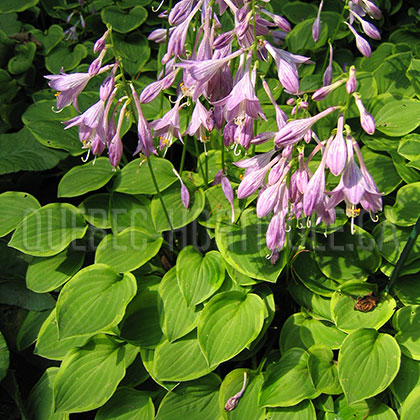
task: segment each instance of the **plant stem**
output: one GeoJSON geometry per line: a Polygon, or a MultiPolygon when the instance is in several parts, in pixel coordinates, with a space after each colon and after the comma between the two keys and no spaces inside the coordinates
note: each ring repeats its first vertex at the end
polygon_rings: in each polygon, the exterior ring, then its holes
{"type": "Polygon", "coordinates": [[[151,176],[160,201],[169,225],[171,230],[172,234],[174,234],[174,230],[165,205],[162,195],[158,186],[157,182],[152,166],[151,160],[149,156],[146,157],[151,176]]]}
{"type": "Polygon", "coordinates": [[[404,247],[402,252],[394,268],[390,277],[390,281],[385,288],[385,293],[390,293],[398,278],[399,274],[405,263],[416,240],[419,235],[420,231],[420,216],[416,223],[411,232],[407,242],[404,247]]]}
{"type": "Polygon", "coordinates": [[[184,140],[183,148],[182,152],[180,165],[179,169],[179,173],[181,176],[182,171],[183,171],[185,159],[187,148],[187,136],[184,136],[183,142],[184,140]]]}

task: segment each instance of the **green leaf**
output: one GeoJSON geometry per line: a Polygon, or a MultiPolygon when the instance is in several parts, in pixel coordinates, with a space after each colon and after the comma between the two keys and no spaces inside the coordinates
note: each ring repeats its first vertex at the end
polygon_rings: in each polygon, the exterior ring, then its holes
{"type": "Polygon", "coordinates": [[[280,334],[280,338],[279,345],[281,353],[284,354],[292,348],[298,348],[307,349],[301,338],[300,331],[302,327],[303,322],[305,321],[306,317],[302,312],[298,312],[291,315],[287,318],[282,327],[280,334]]]}
{"type": "Polygon", "coordinates": [[[270,407],[286,407],[293,406],[306,399],[312,399],[317,397],[320,393],[315,389],[309,372],[308,363],[309,354],[305,350],[298,348],[291,348],[282,356],[280,360],[269,365],[265,377],[265,381],[260,396],[260,405],[270,407]]]}
{"type": "Polygon", "coordinates": [[[20,44],[16,45],[15,52],[15,56],[11,58],[8,64],[8,70],[10,74],[17,75],[21,74],[27,71],[31,67],[35,54],[36,50],[36,46],[34,42],[29,42],[25,44],[20,44]]]}
{"type": "Polygon", "coordinates": [[[211,419],[218,419],[220,415],[218,404],[220,382],[220,378],[216,374],[211,374],[203,378],[181,384],[171,391],[166,394],[161,403],[155,420],[173,420],[177,418],[184,420],[211,419]]]}
{"type": "Polygon", "coordinates": [[[371,328],[378,329],[386,323],[394,314],[396,303],[393,297],[384,293],[379,296],[379,300],[374,308],[368,312],[359,311],[354,309],[358,297],[363,297],[375,291],[375,286],[368,283],[353,280],[342,284],[338,290],[334,294],[331,299],[331,311],[334,321],[338,328],[346,332],[351,332],[360,328],[371,328]]]}
{"type": "Polygon", "coordinates": [[[406,356],[416,360],[420,360],[420,332],[417,326],[420,321],[420,306],[416,305],[410,305],[399,309],[396,313],[392,320],[393,326],[397,332],[395,338],[398,342],[401,348],[401,350],[406,356]]]}
{"type": "Polygon", "coordinates": [[[322,343],[334,349],[339,349],[343,341],[346,336],[346,334],[335,327],[331,322],[319,320],[311,318],[306,318],[302,323],[299,333],[303,343],[307,349],[316,343],[322,343]]]}
{"type": "Polygon", "coordinates": [[[13,191],[8,191],[0,195],[0,236],[3,236],[9,233],[16,228],[19,223],[31,212],[41,207],[38,200],[28,193],[13,191]]]}
{"type": "MultiPolygon", "coordinates": [[[[375,239],[382,256],[389,262],[394,265],[396,264],[399,259],[403,249],[411,233],[412,229],[408,227],[407,228],[396,226],[388,221],[386,220],[376,226],[373,232],[375,239]]],[[[420,248],[420,238],[417,239],[405,263],[406,266],[419,258],[420,248]]]]}
{"type": "Polygon", "coordinates": [[[161,381],[189,381],[206,375],[216,368],[217,364],[208,365],[206,360],[200,348],[196,332],[193,331],[184,337],[174,342],[165,341],[157,346],[155,350],[153,366],[156,378],[161,381]]]}
{"type": "Polygon", "coordinates": [[[308,252],[301,252],[294,257],[292,261],[292,266],[293,272],[302,283],[312,292],[322,296],[330,297],[334,292],[337,289],[338,283],[324,276],[320,270],[316,262],[314,253],[308,252]]]}
{"type": "Polygon", "coordinates": [[[69,248],[54,256],[50,257],[36,257],[29,263],[26,278],[26,284],[29,289],[39,293],[44,293],[55,290],[71,278],[75,274],[78,272],[82,265],[84,260],[84,253],[80,252],[75,252],[69,248]]]}
{"type": "Polygon", "coordinates": [[[19,280],[0,280],[0,304],[17,306],[29,310],[34,310],[41,311],[53,308],[55,304],[55,301],[50,294],[41,294],[35,293],[30,290],[28,290],[23,282],[19,280]]]}
{"type": "Polygon", "coordinates": [[[125,316],[120,326],[120,335],[127,341],[137,346],[144,348],[154,348],[162,341],[163,335],[160,325],[160,315],[158,309],[158,289],[160,284],[161,278],[156,276],[150,276],[143,278],[138,283],[138,291],[136,295],[127,307],[125,316]]]}
{"type": "Polygon", "coordinates": [[[367,278],[369,274],[374,273],[380,267],[381,258],[373,237],[367,232],[356,225],[354,228],[354,234],[351,234],[349,226],[345,226],[342,232],[335,232],[333,242],[328,238],[317,236],[317,247],[314,255],[321,271],[328,277],[339,282],[342,282],[356,278],[362,279],[367,278]]]}
{"type": "Polygon", "coordinates": [[[290,407],[268,408],[267,411],[267,417],[271,420],[315,420],[317,419],[314,406],[311,400],[305,400],[294,406],[290,407]]]}
{"type": "Polygon", "coordinates": [[[218,251],[210,251],[203,256],[194,246],[187,246],[180,251],[177,260],[176,268],[178,283],[179,286],[188,306],[194,306],[202,302],[214,294],[224,281],[225,275],[225,265],[223,259],[218,251]]]}
{"type": "Polygon", "coordinates": [[[384,194],[388,194],[394,190],[401,182],[401,178],[396,170],[392,159],[387,155],[374,152],[367,147],[363,147],[362,150],[363,159],[369,172],[372,176],[380,192],[384,194]]]}
{"type": "Polygon", "coordinates": [[[408,97],[414,95],[414,90],[412,85],[406,74],[406,70],[411,62],[412,56],[412,52],[404,52],[386,57],[377,69],[374,69],[373,74],[377,82],[378,88],[378,93],[382,94],[387,92],[392,93],[397,93],[400,95],[404,95],[408,97]]]}
{"type": "Polygon", "coordinates": [[[400,404],[403,404],[407,397],[414,388],[420,384],[420,362],[412,359],[402,354],[401,359],[401,363],[399,371],[396,377],[389,387],[392,393],[396,398],[400,404]]]}
{"type": "Polygon", "coordinates": [[[412,59],[410,64],[407,69],[406,74],[412,85],[417,95],[419,95],[420,93],[420,60],[418,59],[412,59]]]}
{"type": "Polygon", "coordinates": [[[389,150],[389,154],[390,154],[393,160],[394,165],[400,177],[407,183],[412,183],[420,181],[420,173],[411,166],[415,166],[419,161],[414,161],[407,163],[405,159],[400,156],[397,152],[393,150],[389,150]]]}
{"type": "Polygon", "coordinates": [[[65,413],[54,413],[54,404],[53,387],[56,376],[59,369],[58,367],[51,367],[46,370],[42,376],[32,389],[28,399],[28,413],[31,420],[68,420],[69,415],[65,413]]]}
{"type": "Polygon", "coordinates": [[[147,262],[157,254],[163,242],[163,238],[149,233],[145,230],[137,228],[127,228],[117,235],[111,234],[106,236],[100,243],[97,248],[95,256],[95,262],[107,264],[112,266],[119,272],[126,272],[135,270],[147,262]]]}
{"type": "Polygon", "coordinates": [[[420,155],[419,151],[420,149],[420,135],[415,133],[411,133],[400,140],[398,147],[398,154],[409,160],[418,160],[420,155]]]}
{"type": "Polygon", "coordinates": [[[150,396],[147,392],[137,390],[123,387],[125,388],[119,388],[108,402],[99,409],[95,417],[95,420],[153,420],[155,412],[153,402],[150,396]]]}
{"type": "Polygon", "coordinates": [[[58,45],[58,44],[64,37],[64,33],[62,27],[56,24],[54,24],[49,27],[47,31],[42,32],[41,30],[37,29],[31,31],[32,35],[41,43],[42,47],[42,55],[48,55],[53,48],[58,45]]]}
{"type": "Polygon", "coordinates": [[[2,333],[0,331],[0,381],[5,377],[9,366],[9,351],[7,345],[7,344],[2,333]]]}
{"type": "MultiPolygon", "coordinates": [[[[130,194],[156,194],[156,190],[150,173],[149,167],[147,162],[140,159],[135,159],[124,167],[117,175],[114,182],[114,191],[130,194]]],[[[152,156],[150,158],[152,164],[152,168],[156,178],[159,189],[162,192],[176,181],[178,180],[173,171],[173,165],[169,160],[152,156]]]]}
{"type": "Polygon", "coordinates": [[[65,71],[71,70],[78,66],[81,61],[87,56],[88,52],[85,46],[79,43],[75,45],[74,49],[72,49],[63,42],[56,47],[46,56],[45,61],[45,65],[48,71],[54,74],[59,73],[61,68],[65,71]]]}
{"type": "Polygon", "coordinates": [[[57,303],[57,321],[60,339],[95,333],[118,324],[124,316],[126,306],[135,295],[137,287],[135,279],[131,273],[119,274],[111,267],[104,264],[95,264],[81,270],[65,285],[60,293],[57,303]]]}
{"type": "Polygon", "coordinates": [[[94,226],[101,229],[107,229],[111,228],[111,224],[109,216],[109,208],[110,204],[111,194],[105,193],[95,194],[88,197],[77,207],[82,213],[86,221],[87,221],[94,226]]]}
{"type": "Polygon", "coordinates": [[[373,329],[359,329],[348,336],[344,341],[338,356],[338,369],[340,381],[347,399],[350,404],[377,395],[388,387],[397,374],[400,366],[401,351],[396,340],[391,335],[379,333],[373,329]],[[369,380],[363,381],[359,379],[366,376],[367,371],[369,380]]]}
{"type": "Polygon", "coordinates": [[[56,105],[56,100],[40,100],[29,106],[22,116],[22,120],[26,128],[39,143],[47,148],[60,149],[64,149],[74,156],[80,155],[85,152],[83,149],[76,129],[71,129],[64,131],[62,121],[67,120],[78,115],[73,107],[65,107],[59,114],[52,111],[56,105]]]}
{"type": "Polygon", "coordinates": [[[315,388],[319,391],[325,394],[341,394],[342,392],[338,377],[337,367],[333,359],[333,352],[326,344],[315,344],[308,349],[309,354],[308,365],[311,377],[313,381],[315,388]]]}
{"type": "Polygon", "coordinates": [[[408,134],[420,125],[420,101],[408,97],[393,95],[389,93],[385,93],[376,97],[371,103],[370,111],[375,120],[376,128],[383,133],[389,136],[394,136],[396,137],[408,134]]]}
{"type": "Polygon", "coordinates": [[[109,205],[109,214],[113,233],[119,233],[127,227],[137,227],[150,232],[155,231],[150,208],[151,206],[150,199],[140,196],[134,196],[115,192],[112,193],[109,205]]]}
{"type": "Polygon", "coordinates": [[[325,24],[321,26],[321,31],[318,42],[315,43],[312,36],[312,28],[315,18],[311,18],[298,23],[288,34],[286,40],[288,46],[290,50],[300,54],[304,53],[309,50],[312,51],[316,50],[323,46],[327,42],[328,36],[328,26],[325,24]]]}
{"type": "Polygon", "coordinates": [[[114,47],[124,60],[124,68],[133,78],[137,77],[137,73],[140,72],[149,60],[151,52],[148,39],[139,31],[135,31],[123,37],[117,33],[113,34],[114,47]]]}
{"type": "Polygon", "coordinates": [[[252,278],[263,280],[273,283],[275,283],[287,261],[287,250],[282,250],[279,254],[279,259],[274,265],[269,262],[266,257],[269,252],[266,245],[266,231],[268,227],[268,221],[257,217],[254,209],[248,209],[243,212],[240,219],[240,224],[232,224],[226,221],[221,221],[216,225],[215,236],[218,248],[224,259],[238,271],[252,278]]]}
{"type": "Polygon", "coordinates": [[[4,0],[1,2],[0,9],[0,13],[21,12],[34,6],[38,3],[39,0],[22,0],[17,3],[15,1],[11,0],[4,0]]]}
{"type": "Polygon", "coordinates": [[[27,171],[41,171],[53,168],[67,155],[61,151],[54,151],[40,144],[27,128],[24,128],[16,133],[0,134],[0,175],[24,170],[27,171]]]}
{"type": "Polygon", "coordinates": [[[420,386],[416,386],[408,396],[406,400],[403,402],[401,412],[401,420],[415,420],[418,418],[418,414],[420,409],[420,386]]]}
{"type": "Polygon", "coordinates": [[[51,203],[29,214],[16,229],[9,243],[10,246],[23,252],[30,255],[47,257],[55,255],[62,251],[75,239],[83,238],[87,230],[87,226],[80,211],[75,207],[66,203],[51,203]]]}
{"type": "Polygon", "coordinates": [[[124,352],[125,348],[112,340],[106,336],[97,336],[81,348],[77,348],[70,351],[63,360],[55,379],[54,388],[55,412],[82,412],[91,410],[102,406],[113,394],[118,384],[125,374],[124,352]]]}
{"type": "Polygon", "coordinates": [[[56,318],[56,310],[54,309],[45,320],[40,329],[38,334],[37,341],[34,353],[45,358],[53,360],[62,360],[69,350],[74,348],[83,346],[89,339],[92,335],[80,336],[81,337],[59,339],[58,334],[58,330],[56,318]]]}
{"type": "Polygon", "coordinates": [[[407,306],[410,305],[420,305],[420,296],[418,292],[418,275],[412,275],[410,276],[405,276],[398,279],[398,285],[395,292],[403,304],[407,306]]]}
{"type": "Polygon", "coordinates": [[[184,336],[190,332],[196,327],[200,313],[196,307],[188,307],[182,294],[177,281],[176,268],[174,267],[166,273],[161,282],[159,289],[159,311],[161,316],[160,323],[162,330],[169,341],[173,341],[184,336]]]}
{"type": "Polygon", "coordinates": [[[210,366],[230,359],[236,355],[251,343],[258,335],[263,326],[265,307],[264,303],[260,297],[252,293],[244,294],[240,292],[233,291],[229,292],[220,293],[213,297],[203,310],[199,320],[198,329],[198,338],[203,352],[210,366]]]}
{"type": "MultiPolygon", "coordinates": [[[[188,180],[184,179],[184,184],[189,189],[190,201],[188,209],[185,208],[181,200],[181,186],[179,182],[166,189],[161,195],[169,216],[173,228],[176,229],[185,226],[195,220],[203,210],[205,202],[205,197],[202,189],[198,189],[188,180]]],[[[155,227],[158,232],[170,230],[170,227],[161,202],[158,196],[155,196],[152,201],[151,208],[151,212],[155,227]]]]}
{"type": "Polygon", "coordinates": [[[110,179],[114,176],[115,172],[107,157],[99,157],[94,160],[83,165],[76,166],[69,170],[62,178],[58,186],[58,197],[73,197],[82,195],[88,192],[97,190],[107,184],[110,179]]]}
{"type": "Polygon", "coordinates": [[[137,6],[128,11],[123,10],[116,6],[109,6],[101,10],[101,16],[104,23],[111,25],[113,30],[122,33],[127,33],[132,31],[142,24],[147,18],[147,10],[140,6],[137,6]]]}
{"type": "Polygon", "coordinates": [[[37,339],[38,334],[41,327],[45,320],[49,315],[51,311],[49,309],[44,311],[29,311],[26,316],[22,324],[19,329],[16,339],[17,350],[21,351],[32,345],[37,339]]]}
{"type": "Polygon", "coordinates": [[[413,226],[417,221],[419,214],[418,210],[420,205],[420,182],[416,182],[402,187],[398,190],[395,202],[393,206],[385,206],[385,216],[390,222],[398,226],[413,226]]]}
{"type": "Polygon", "coordinates": [[[252,420],[261,419],[265,414],[265,409],[258,406],[259,393],[264,382],[263,375],[247,369],[235,369],[228,374],[224,379],[220,388],[219,397],[219,406],[225,420],[252,420]],[[244,379],[244,374],[246,374],[246,386],[245,391],[238,404],[234,410],[226,412],[224,408],[227,401],[241,390],[244,379]]]}

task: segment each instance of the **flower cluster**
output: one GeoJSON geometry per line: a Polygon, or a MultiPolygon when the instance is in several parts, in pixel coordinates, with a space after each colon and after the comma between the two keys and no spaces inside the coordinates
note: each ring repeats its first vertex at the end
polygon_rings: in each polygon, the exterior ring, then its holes
{"type": "MultiPolygon", "coordinates": [[[[330,43],[329,61],[323,74],[323,86],[314,92],[311,98],[314,102],[322,100],[344,84],[348,97],[347,106],[331,106],[317,113],[310,113],[309,93],[301,90],[298,67],[312,63],[309,57],[294,54],[284,48],[284,40],[292,27],[285,18],[268,10],[263,6],[243,0],[181,0],[169,11],[160,14],[167,18],[170,26],[166,29],[157,29],[148,36],[150,40],[168,45],[161,61],[161,71],[157,81],[149,85],[138,95],[131,84],[129,97],[116,98],[118,88],[115,83],[118,62],[102,67],[109,30],[95,43],[94,51],[100,54],[90,66],[87,74],[47,76],[51,87],[60,91],[57,101],[58,110],[72,103],[77,107],[77,97],[93,76],[111,70],[99,91],[99,101],[80,115],[66,122],[66,128],[78,126],[80,140],[96,154],[101,154],[106,146],[113,167],[119,164],[123,149],[120,134],[124,113],[128,104],[134,104],[137,123],[138,145],[136,152],[148,156],[153,153],[164,154],[171,145],[185,136],[193,136],[205,145],[213,132],[221,135],[225,148],[234,148],[236,154],[245,153],[253,146],[272,141],[272,150],[238,161],[235,165],[246,170],[237,192],[238,199],[247,198],[258,192],[256,212],[259,217],[271,216],[266,238],[273,264],[286,241],[286,232],[292,218],[329,224],[335,222],[335,208],[342,200],[346,204],[348,216],[353,219],[358,213],[357,205],[372,213],[382,209],[381,196],[363,161],[362,154],[349,126],[345,124],[346,112],[353,100],[359,112],[362,130],[371,135],[375,130],[375,121],[367,111],[357,90],[356,68],[352,67],[333,82],[333,49],[330,43]],[[149,122],[143,116],[141,105],[155,100],[161,92],[176,85],[177,95],[171,109],[159,119],[149,122]],[[258,77],[259,62],[271,61],[288,105],[293,107],[289,115],[279,106],[263,77],[258,77]],[[276,119],[274,131],[256,132],[259,121],[267,119],[256,93],[260,82],[275,110],[276,119]],[[328,116],[337,116],[337,125],[327,140],[319,140],[314,126],[328,116]],[[179,114],[182,107],[193,105],[190,122],[185,131],[181,131],[179,114]],[[341,179],[333,191],[326,191],[326,169],[341,179]],[[218,17],[229,12],[233,17],[233,27],[225,28],[218,17]],[[312,173],[308,165],[318,153],[322,155],[317,169],[312,173]],[[121,104],[117,125],[112,116],[121,104]]],[[[347,25],[356,38],[357,48],[366,56],[370,56],[370,45],[353,29],[356,23],[371,38],[380,39],[379,31],[365,17],[377,18],[381,16],[380,10],[369,0],[353,0],[345,3],[349,13],[347,25]]],[[[232,208],[233,222],[233,191],[223,167],[217,177],[232,208]]],[[[321,31],[323,0],[312,28],[313,39],[317,42],[321,31]]],[[[190,196],[180,176],[182,201],[187,208],[190,196]]]]}

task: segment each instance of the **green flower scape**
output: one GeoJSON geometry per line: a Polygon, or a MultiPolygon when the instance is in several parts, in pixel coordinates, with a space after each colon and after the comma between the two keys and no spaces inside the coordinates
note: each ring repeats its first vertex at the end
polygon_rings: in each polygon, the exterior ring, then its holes
{"type": "Polygon", "coordinates": [[[0,419],[11,420],[419,420],[420,407],[420,5],[414,0],[1,0],[0,9],[0,419]]]}

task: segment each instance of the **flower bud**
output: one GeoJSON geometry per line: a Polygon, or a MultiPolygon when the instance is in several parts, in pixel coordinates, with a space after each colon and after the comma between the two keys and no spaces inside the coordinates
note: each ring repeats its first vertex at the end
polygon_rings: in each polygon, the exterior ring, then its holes
{"type": "Polygon", "coordinates": [[[355,92],[357,85],[356,74],[356,70],[355,66],[351,66],[349,72],[349,77],[346,83],[346,90],[348,94],[351,94],[355,92]]]}

